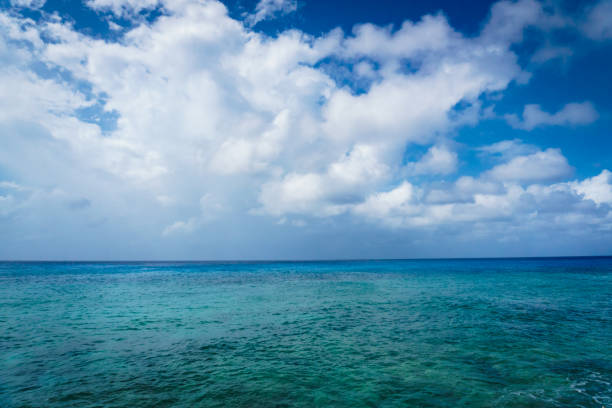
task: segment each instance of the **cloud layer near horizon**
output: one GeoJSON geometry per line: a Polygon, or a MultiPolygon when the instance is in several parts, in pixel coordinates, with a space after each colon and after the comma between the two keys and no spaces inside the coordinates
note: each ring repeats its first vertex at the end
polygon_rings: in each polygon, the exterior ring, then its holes
{"type": "MultiPolygon", "coordinates": [[[[376,228],[446,233],[448,229],[465,228],[464,236],[527,239],[535,230],[607,235],[612,228],[612,174],[606,170],[592,178],[573,180],[574,169],[558,148],[543,149],[511,139],[477,149],[492,164],[476,176],[461,176],[459,149],[451,137],[458,128],[476,123],[488,114],[482,105],[489,96],[503,92],[513,81],[526,82],[529,77],[512,49],[527,28],[545,31],[564,22],[533,0],[496,3],[478,36],[468,37],[453,29],[443,14],[425,16],[417,22],[407,21],[397,30],[363,23],[347,34],[338,29],[317,37],[292,29],[272,37],[249,28],[270,15],[294,11],[295,2],[263,2],[244,22],[230,18],[225,7],[217,1],[170,0],[143,2],[124,0],[91,0],[88,6],[134,20],[142,8],[162,7],[162,17],[136,24],[114,40],[95,38],[75,30],[71,23],[52,15],[37,23],[10,11],[0,12],[0,132],[2,136],[0,194],[0,221],[10,233],[3,239],[44,241],[66,232],[101,229],[109,236],[147,234],[148,239],[161,243],[201,234],[216,234],[207,227],[216,221],[237,223],[254,216],[273,224],[289,225],[299,234],[302,227],[335,219],[342,223],[364,223],[376,228]],[[420,157],[408,160],[405,152],[415,145],[426,148],[420,157]]],[[[598,113],[592,103],[570,103],[557,113],[546,113],[537,105],[527,104],[520,120],[517,115],[505,116],[513,127],[528,130],[541,126],[578,126],[596,121],[598,113]]],[[[591,36],[606,37],[606,28],[599,28],[591,36]]]]}

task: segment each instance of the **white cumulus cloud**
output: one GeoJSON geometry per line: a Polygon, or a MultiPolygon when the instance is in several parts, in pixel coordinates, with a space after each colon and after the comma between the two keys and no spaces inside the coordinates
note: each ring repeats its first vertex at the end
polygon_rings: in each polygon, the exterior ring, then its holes
{"type": "Polygon", "coordinates": [[[423,156],[419,161],[407,164],[407,169],[410,174],[418,175],[427,174],[439,174],[444,175],[452,173],[456,171],[458,163],[457,153],[449,149],[445,146],[432,146],[423,156]]]}
{"type": "Polygon", "coordinates": [[[573,170],[559,149],[550,148],[543,151],[524,156],[519,156],[512,159],[508,162],[497,166],[487,172],[485,176],[501,181],[526,182],[535,182],[548,181],[562,179],[571,175],[573,170]]]}
{"type": "Polygon", "coordinates": [[[297,0],[260,0],[256,5],[254,13],[248,16],[246,20],[251,26],[255,25],[261,21],[274,17],[276,15],[283,15],[291,13],[297,10],[297,0]]]}
{"type": "Polygon", "coordinates": [[[531,104],[525,106],[522,116],[522,120],[513,114],[505,115],[506,119],[511,126],[518,129],[531,130],[539,126],[550,125],[586,125],[594,122],[599,116],[591,102],[584,102],[582,103],[570,103],[566,105],[559,111],[553,114],[543,111],[539,105],[531,104]]]}

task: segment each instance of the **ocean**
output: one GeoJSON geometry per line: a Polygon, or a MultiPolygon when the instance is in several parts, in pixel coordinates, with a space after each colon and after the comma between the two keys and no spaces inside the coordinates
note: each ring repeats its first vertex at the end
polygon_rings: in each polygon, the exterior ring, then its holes
{"type": "Polygon", "coordinates": [[[531,407],[612,407],[612,257],[517,259],[348,261],[320,262],[0,263],[0,407],[531,407]]]}

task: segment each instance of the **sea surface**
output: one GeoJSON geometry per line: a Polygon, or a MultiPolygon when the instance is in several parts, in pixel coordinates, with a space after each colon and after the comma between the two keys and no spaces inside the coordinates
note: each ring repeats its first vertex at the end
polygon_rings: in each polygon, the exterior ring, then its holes
{"type": "Polygon", "coordinates": [[[298,262],[120,263],[0,263],[0,407],[569,407],[612,407],[612,258],[551,258],[536,259],[298,262]]]}

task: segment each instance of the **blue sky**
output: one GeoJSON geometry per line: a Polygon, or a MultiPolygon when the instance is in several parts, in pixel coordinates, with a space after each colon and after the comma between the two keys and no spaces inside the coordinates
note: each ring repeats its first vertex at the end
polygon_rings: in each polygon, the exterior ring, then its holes
{"type": "Polygon", "coordinates": [[[256,1],[133,0],[0,0],[0,259],[307,259],[597,255],[612,253],[612,84],[612,0],[562,1],[437,2],[264,0],[256,1]]]}

